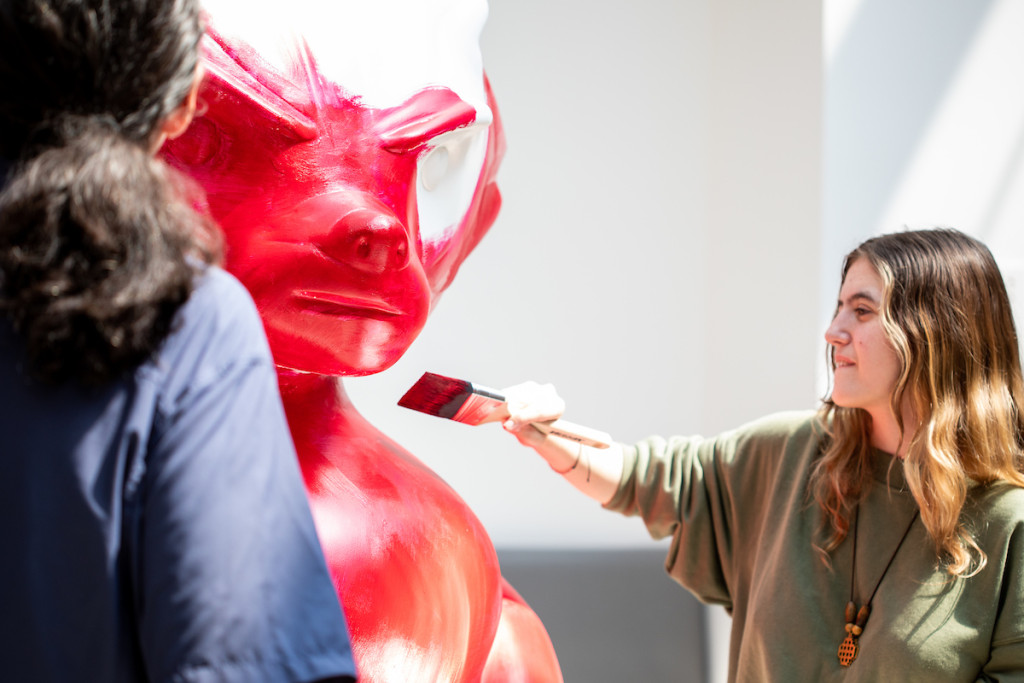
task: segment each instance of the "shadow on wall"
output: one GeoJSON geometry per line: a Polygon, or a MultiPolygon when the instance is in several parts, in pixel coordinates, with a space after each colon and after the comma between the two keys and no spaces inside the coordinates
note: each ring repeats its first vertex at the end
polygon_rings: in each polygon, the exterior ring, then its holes
{"type": "MultiPolygon", "coordinates": [[[[986,16],[995,4],[993,0],[913,0],[896,4],[886,0],[861,0],[854,17],[839,41],[826,73],[825,134],[825,222],[834,236],[825,253],[825,264],[837,263],[848,248],[849,236],[861,236],[879,221],[921,141],[986,16]],[[856,191],[855,201],[847,194],[856,191]]],[[[888,231],[899,226],[881,226],[888,231]]]]}
{"type": "Polygon", "coordinates": [[[508,579],[541,618],[551,636],[567,683],[621,683],[625,681],[696,683],[707,682],[705,609],[692,595],[670,579],[663,569],[665,550],[502,550],[498,551],[503,576],[508,579]]]}

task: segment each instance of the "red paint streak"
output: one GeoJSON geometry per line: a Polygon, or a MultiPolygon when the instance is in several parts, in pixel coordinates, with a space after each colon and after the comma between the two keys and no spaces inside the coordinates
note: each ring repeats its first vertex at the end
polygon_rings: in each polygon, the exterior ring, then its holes
{"type": "Polygon", "coordinates": [[[560,682],[562,678],[551,643],[539,619],[501,578],[494,547],[479,521],[458,495],[434,472],[363,419],[345,396],[339,377],[376,373],[394,364],[421,330],[432,302],[451,281],[464,259],[492,225],[501,203],[495,177],[504,149],[504,135],[489,85],[486,91],[496,119],[489,133],[486,159],[466,216],[440,241],[424,245],[419,238],[416,199],[416,162],[435,136],[475,122],[475,110],[445,87],[422,90],[392,109],[371,109],[321,77],[307,49],[288,75],[275,71],[245,45],[212,34],[206,45],[205,116],[163,150],[169,162],[193,176],[207,192],[210,211],[226,232],[228,268],[249,288],[260,310],[281,376],[282,395],[324,550],[350,626],[361,681],[511,681],[560,682]]]}

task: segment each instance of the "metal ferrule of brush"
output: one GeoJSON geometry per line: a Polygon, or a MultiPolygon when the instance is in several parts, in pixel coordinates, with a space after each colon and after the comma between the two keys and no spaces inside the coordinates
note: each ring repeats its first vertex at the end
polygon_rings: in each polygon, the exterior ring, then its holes
{"type": "Polygon", "coordinates": [[[475,426],[483,423],[504,420],[509,414],[507,410],[504,396],[494,390],[474,384],[470,384],[470,392],[458,410],[450,419],[475,426]]]}

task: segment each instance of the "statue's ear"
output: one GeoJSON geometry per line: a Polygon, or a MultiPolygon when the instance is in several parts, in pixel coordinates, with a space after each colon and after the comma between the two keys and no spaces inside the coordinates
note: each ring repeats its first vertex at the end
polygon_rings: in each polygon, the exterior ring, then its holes
{"type": "Polygon", "coordinates": [[[318,134],[316,123],[311,116],[302,110],[305,104],[311,105],[308,94],[303,87],[277,72],[248,45],[240,41],[229,41],[211,29],[203,39],[204,61],[208,75],[207,97],[231,96],[250,106],[252,117],[268,120],[272,125],[270,129],[294,136],[298,140],[313,140],[318,134]]]}

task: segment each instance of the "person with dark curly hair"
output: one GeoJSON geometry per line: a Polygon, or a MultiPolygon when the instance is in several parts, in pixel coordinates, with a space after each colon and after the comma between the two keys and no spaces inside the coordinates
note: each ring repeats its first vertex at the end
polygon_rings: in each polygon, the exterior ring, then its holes
{"type": "Polygon", "coordinates": [[[202,26],[197,0],[0,0],[0,257],[0,546],[0,678],[15,681],[346,681],[356,677],[347,629],[316,533],[277,388],[276,373],[257,312],[245,288],[217,266],[220,249],[216,229],[193,209],[199,198],[156,154],[164,140],[184,132],[196,111],[202,26]]]}

